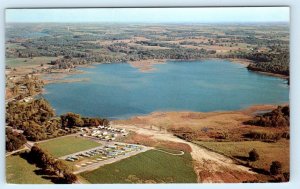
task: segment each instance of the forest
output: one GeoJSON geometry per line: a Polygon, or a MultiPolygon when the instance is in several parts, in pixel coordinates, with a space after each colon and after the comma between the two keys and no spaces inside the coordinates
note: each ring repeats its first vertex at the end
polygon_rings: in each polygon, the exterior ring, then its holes
{"type": "Polygon", "coordinates": [[[6,107],[6,124],[14,129],[23,130],[23,134],[27,140],[33,141],[37,141],[52,138],[69,134],[76,132],[76,127],[86,127],[102,125],[108,125],[109,121],[107,119],[95,118],[82,117],[78,114],[72,113],[67,113],[58,117],[56,116],[54,111],[50,104],[46,100],[42,98],[32,100],[31,102],[12,101],[8,103],[6,107]]]}

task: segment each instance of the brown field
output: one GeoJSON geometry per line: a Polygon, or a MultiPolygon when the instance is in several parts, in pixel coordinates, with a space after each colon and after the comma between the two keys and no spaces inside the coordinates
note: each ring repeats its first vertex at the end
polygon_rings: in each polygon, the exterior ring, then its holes
{"type": "Polygon", "coordinates": [[[198,141],[194,143],[207,148],[214,151],[225,155],[235,159],[240,162],[246,164],[248,160],[248,154],[254,147],[259,155],[259,160],[249,163],[252,167],[268,171],[272,161],[278,161],[282,163],[283,168],[283,172],[289,172],[289,152],[290,154],[289,147],[289,140],[282,139],[275,143],[269,143],[258,141],[252,141],[230,142],[202,142],[198,141]]]}
{"type": "Polygon", "coordinates": [[[261,105],[259,106],[254,106],[243,110],[237,111],[215,112],[209,112],[205,113],[201,112],[155,112],[145,116],[137,116],[127,120],[118,120],[113,122],[119,124],[134,125],[140,127],[154,127],[166,129],[169,131],[182,128],[187,129],[191,129],[192,131],[197,133],[196,140],[208,141],[212,141],[220,135],[224,134],[228,135],[226,140],[231,140],[238,141],[243,140],[243,135],[252,131],[272,133],[276,133],[281,132],[288,131],[288,128],[275,128],[244,125],[243,122],[249,120],[254,117],[255,111],[270,110],[277,107],[273,105],[261,105]]]}

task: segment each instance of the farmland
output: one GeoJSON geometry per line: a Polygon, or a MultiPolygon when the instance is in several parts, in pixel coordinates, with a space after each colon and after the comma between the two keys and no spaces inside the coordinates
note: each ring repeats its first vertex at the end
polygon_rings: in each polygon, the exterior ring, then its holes
{"type": "Polygon", "coordinates": [[[41,184],[49,184],[53,183],[50,180],[43,178],[43,175],[39,175],[35,172],[39,169],[34,165],[29,163],[19,155],[13,155],[6,158],[6,179],[8,183],[21,184],[34,184],[32,183],[41,184]]]}
{"type": "Polygon", "coordinates": [[[95,147],[102,145],[98,143],[90,140],[74,136],[66,136],[68,137],[63,137],[51,140],[44,142],[39,143],[38,145],[45,150],[46,150],[51,154],[56,157],[58,157],[70,154],[95,147]]]}
{"type": "Polygon", "coordinates": [[[91,183],[167,183],[196,183],[196,175],[194,172],[191,157],[189,153],[186,153],[182,156],[176,156],[165,153],[160,151],[150,150],[150,151],[142,153],[113,164],[107,165],[96,170],[89,172],[84,172],[79,175],[91,183]]]}

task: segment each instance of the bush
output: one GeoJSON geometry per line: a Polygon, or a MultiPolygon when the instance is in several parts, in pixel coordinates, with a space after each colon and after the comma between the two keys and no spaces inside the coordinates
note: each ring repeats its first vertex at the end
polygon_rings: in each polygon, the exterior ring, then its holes
{"type": "Polygon", "coordinates": [[[265,132],[255,131],[251,131],[251,132],[244,134],[244,137],[253,139],[257,140],[268,141],[276,141],[280,139],[281,139],[282,135],[283,134],[272,132],[265,132]]]}
{"type": "Polygon", "coordinates": [[[277,108],[270,112],[266,113],[265,114],[256,116],[253,120],[249,120],[244,122],[244,124],[260,126],[265,127],[289,127],[290,123],[290,115],[289,106],[285,106],[285,107],[278,106],[277,108]]]}
{"type": "Polygon", "coordinates": [[[60,116],[61,120],[62,127],[67,127],[72,128],[70,127],[78,126],[80,127],[84,125],[84,123],[79,114],[76,114],[70,112],[60,116]]]}
{"type": "Polygon", "coordinates": [[[273,161],[270,167],[270,174],[272,175],[276,175],[281,174],[282,168],[282,166],[280,162],[278,161],[273,161]]]}
{"type": "Polygon", "coordinates": [[[249,154],[249,160],[251,161],[255,161],[259,160],[259,155],[255,149],[254,149],[250,151],[249,154]]]}

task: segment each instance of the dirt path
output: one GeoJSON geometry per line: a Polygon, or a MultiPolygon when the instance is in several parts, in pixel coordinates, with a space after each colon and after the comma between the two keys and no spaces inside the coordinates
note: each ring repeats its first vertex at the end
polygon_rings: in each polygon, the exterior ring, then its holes
{"type": "Polygon", "coordinates": [[[217,153],[208,150],[190,142],[181,139],[176,137],[170,133],[163,131],[156,130],[139,127],[132,125],[125,125],[114,125],[114,127],[122,127],[140,134],[151,136],[151,138],[160,140],[164,140],[183,143],[188,144],[192,149],[191,155],[194,161],[194,165],[195,171],[198,177],[198,182],[205,183],[212,183],[221,182],[219,183],[229,182],[233,183],[240,182],[247,180],[251,180],[256,178],[256,173],[251,171],[250,169],[244,166],[238,165],[231,159],[227,157],[217,153]]]}
{"type": "Polygon", "coordinates": [[[154,150],[162,152],[168,154],[175,156],[180,156],[184,155],[184,152],[182,151],[181,150],[179,154],[169,152],[162,150],[158,149],[154,149],[154,150]]]}

